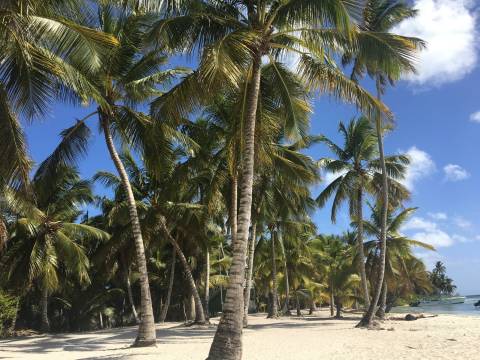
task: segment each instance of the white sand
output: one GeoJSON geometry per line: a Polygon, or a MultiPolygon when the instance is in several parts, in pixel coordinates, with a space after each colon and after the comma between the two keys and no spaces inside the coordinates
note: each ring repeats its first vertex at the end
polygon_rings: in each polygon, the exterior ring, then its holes
{"type": "MultiPolygon", "coordinates": [[[[312,316],[301,318],[283,318],[276,320],[267,320],[263,314],[250,317],[250,327],[244,331],[244,360],[289,359],[311,360],[316,359],[382,359],[480,359],[480,317],[470,317],[442,315],[410,322],[395,320],[387,320],[381,326],[386,330],[375,330],[353,329],[358,319],[351,315],[343,320],[333,320],[326,318],[326,311],[321,311],[312,316]]],[[[0,359],[134,359],[158,359],[165,360],[206,359],[215,329],[214,325],[209,328],[186,327],[178,323],[170,323],[157,326],[158,344],[156,348],[128,348],[134,338],[136,329],[132,327],[76,334],[61,334],[49,336],[34,336],[0,341],[0,359]]]]}

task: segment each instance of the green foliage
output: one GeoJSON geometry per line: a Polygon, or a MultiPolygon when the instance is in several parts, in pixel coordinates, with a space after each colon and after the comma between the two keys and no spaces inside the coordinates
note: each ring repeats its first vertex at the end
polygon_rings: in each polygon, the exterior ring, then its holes
{"type": "Polygon", "coordinates": [[[453,284],[453,280],[446,275],[446,269],[445,265],[441,262],[437,261],[434,268],[430,273],[429,277],[431,282],[432,282],[434,294],[439,295],[452,295],[457,287],[453,284]]]}
{"type": "Polygon", "coordinates": [[[13,325],[17,316],[19,297],[9,295],[3,291],[0,291],[0,336],[5,336],[14,330],[13,325]]]}

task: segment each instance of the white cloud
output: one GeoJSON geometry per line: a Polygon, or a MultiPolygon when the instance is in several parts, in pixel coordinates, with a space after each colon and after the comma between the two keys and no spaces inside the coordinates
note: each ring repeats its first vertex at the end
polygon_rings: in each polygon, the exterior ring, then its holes
{"type": "Polygon", "coordinates": [[[402,230],[420,230],[429,231],[427,232],[433,231],[437,229],[437,224],[433,222],[420,217],[413,217],[403,226],[402,230]]]}
{"type": "Polygon", "coordinates": [[[447,233],[439,229],[434,229],[436,230],[414,233],[412,236],[413,239],[424,242],[433,246],[436,248],[441,247],[448,247],[454,244],[455,240],[447,233]]]}
{"type": "Polygon", "coordinates": [[[429,217],[430,217],[435,220],[446,220],[448,217],[446,213],[442,212],[437,212],[435,213],[428,213],[429,217]]]}
{"type": "Polygon", "coordinates": [[[466,243],[472,241],[464,236],[456,234],[454,234],[453,236],[452,234],[452,239],[457,242],[466,243]]]}
{"type": "Polygon", "coordinates": [[[413,83],[423,85],[438,85],[458,80],[470,73],[475,67],[477,62],[476,17],[473,9],[474,1],[470,0],[414,0],[414,7],[419,11],[415,18],[404,20],[393,32],[407,36],[419,37],[427,42],[427,48],[420,53],[417,67],[418,73],[410,76],[406,79],[413,83]]]}
{"type": "Polygon", "coordinates": [[[408,166],[405,178],[402,182],[408,189],[413,190],[415,182],[430,175],[436,171],[436,166],[430,155],[414,146],[413,145],[406,153],[410,160],[410,165],[408,166]]]}
{"type": "Polygon", "coordinates": [[[436,223],[425,219],[420,217],[413,217],[403,226],[402,231],[406,231],[410,230],[414,232],[411,236],[413,239],[427,243],[437,248],[440,247],[449,247],[455,243],[455,239],[443,230],[439,229],[436,223]]]}
{"type": "Polygon", "coordinates": [[[463,168],[459,165],[453,164],[449,164],[443,167],[443,169],[445,174],[445,180],[454,182],[464,180],[470,177],[470,174],[463,168]]]}
{"type": "Polygon", "coordinates": [[[470,121],[473,122],[480,123],[480,111],[479,111],[472,113],[470,116],[470,121]]]}
{"type": "MultiPolygon", "coordinates": [[[[474,241],[480,241],[480,235],[474,237],[470,236],[465,236],[457,233],[451,234],[448,233],[439,227],[439,225],[435,222],[421,217],[415,216],[410,219],[402,228],[402,231],[407,231],[412,239],[413,239],[427,243],[437,248],[451,246],[457,243],[468,243],[474,241]]],[[[456,217],[453,222],[459,227],[463,229],[471,228],[472,224],[468,221],[461,217],[456,217]]],[[[429,213],[430,217],[436,216],[440,220],[448,219],[445,213],[429,213]]]]}
{"type": "Polygon", "coordinates": [[[464,218],[460,216],[459,216],[455,218],[454,221],[457,226],[463,229],[466,229],[471,227],[472,225],[472,223],[464,218]]]}
{"type": "Polygon", "coordinates": [[[438,261],[442,261],[444,260],[443,256],[438,253],[439,252],[427,251],[425,252],[423,251],[419,252],[416,252],[416,255],[421,258],[424,262],[427,268],[428,269],[432,269],[434,268],[434,264],[438,261]]]}

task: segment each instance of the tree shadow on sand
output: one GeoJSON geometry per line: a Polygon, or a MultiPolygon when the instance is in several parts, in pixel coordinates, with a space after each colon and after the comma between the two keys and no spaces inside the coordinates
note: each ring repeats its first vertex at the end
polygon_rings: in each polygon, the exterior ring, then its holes
{"type": "MultiPolygon", "coordinates": [[[[116,351],[129,348],[136,336],[137,327],[129,327],[127,328],[119,328],[87,333],[59,334],[44,336],[24,337],[0,341],[0,358],[5,358],[1,356],[1,352],[11,352],[10,348],[15,347],[15,357],[22,358],[28,358],[31,353],[41,354],[53,352],[68,352],[72,351],[79,352],[101,351],[103,352],[116,351]]],[[[197,342],[210,342],[217,327],[187,327],[183,325],[179,325],[171,328],[161,328],[157,329],[157,345],[183,343],[188,339],[188,343],[197,342]]],[[[99,358],[111,359],[120,358],[125,354],[118,354],[114,355],[107,355],[99,358]]]]}

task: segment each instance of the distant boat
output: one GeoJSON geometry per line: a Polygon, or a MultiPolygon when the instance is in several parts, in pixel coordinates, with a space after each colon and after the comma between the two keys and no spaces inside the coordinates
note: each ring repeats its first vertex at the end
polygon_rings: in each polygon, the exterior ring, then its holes
{"type": "Polygon", "coordinates": [[[449,305],[460,304],[465,303],[466,297],[461,296],[457,296],[455,297],[447,297],[431,298],[427,299],[419,300],[410,304],[410,306],[417,307],[431,306],[444,305],[449,305]]]}

